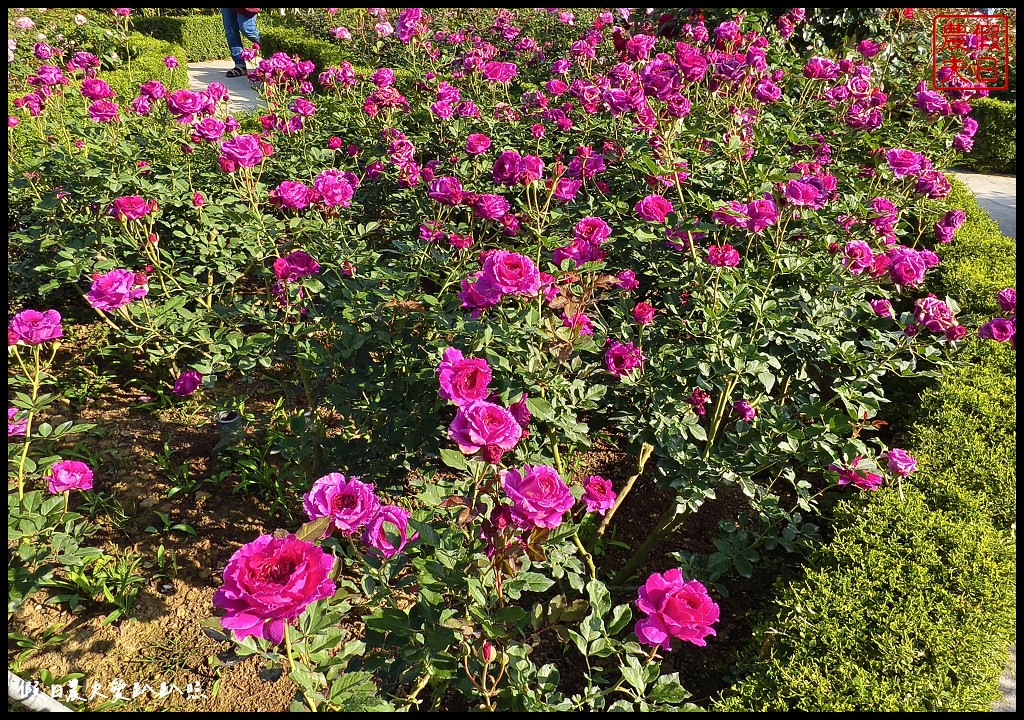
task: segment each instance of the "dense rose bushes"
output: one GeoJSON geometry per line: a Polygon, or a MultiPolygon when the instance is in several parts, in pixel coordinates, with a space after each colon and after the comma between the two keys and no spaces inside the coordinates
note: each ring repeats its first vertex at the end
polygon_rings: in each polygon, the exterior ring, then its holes
{"type": "MultiPolygon", "coordinates": [[[[875,433],[886,376],[912,377],[953,358],[966,333],[1015,343],[1015,297],[1009,288],[999,298],[1008,318],[959,318],[957,302],[926,293],[927,277],[964,218],[938,204],[950,191],[941,170],[970,144],[972,90],[934,93],[899,47],[912,47],[917,27],[905,24],[902,36],[803,57],[789,39],[804,14],[794,9],[767,26],[740,17],[709,25],[696,15],[668,25],[639,11],[494,10],[467,20],[438,11],[352,11],[376,49],[402,61],[361,76],[350,62],[330,69],[281,53],[261,60],[252,75],[270,103],[252,119],[229,116],[223,86],[171,92],[143,80],[134,99],[109,94],[99,64],[78,55],[59,66],[16,52],[28,88],[9,124],[11,197],[23,225],[13,237],[31,253],[48,290],[73,287],[117,333],[116,347],[143,367],[149,387],[185,397],[226,375],[303,387],[298,419],[315,450],[290,457],[303,473],[291,492],[311,521],[293,535],[259,537],[234,555],[214,602],[245,651],[288,662],[308,704],[343,708],[351,698],[332,684],[344,669],[379,695],[381,707],[412,707],[426,687],[440,699],[450,687],[488,709],[678,709],[686,695],[676,676],[636,672],[681,642],[713,643],[719,610],[707,585],[752,572],[749,560],[770,547],[796,552],[816,541],[818,500],[825,491],[878,490],[914,471],[915,459],[875,433]],[[653,452],[656,481],[674,497],[624,567],[598,567],[594,557],[631,486],[569,470],[599,429],[640,450],[637,475],[653,452]],[[744,554],[687,560],[649,574],[637,597],[613,607],[608,586],[637,585],[636,570],[671,530],[725,486],[740,486],[750,506],[734,524],[759,530],[744,554]],[[612,658],[566,690],[531,655],[548,628],[584,658],[612,658]],[[344,610],[335,588],[362,599],[364,658],[312,650],[344,610]],[[365,432],[327,436],[328,413],[365,432]],[[424,471],[403,485],[395,480],[405,466],[424,471]]],[[[22,310],[9,324],[9,348],[60,338],[57,311],[22,310]]]]}

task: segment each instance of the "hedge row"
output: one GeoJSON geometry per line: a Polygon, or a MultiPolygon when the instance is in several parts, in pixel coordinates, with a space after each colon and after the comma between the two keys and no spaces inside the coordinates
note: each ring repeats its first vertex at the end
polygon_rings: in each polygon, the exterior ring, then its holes
{"type": "Polygon", "coordinates": [[[184,48],[184,55],[178,59],[189,63],[230,58],[221,16],[197,16],[137,18],[134,22],[134,28],[139,32],[144,33],[158,39],[175,43],[184,48]]]}
{"type": "Polygon", "coordinates": [[[965,166],[980,172],[1003,173],[1015,173],[1016,155],[1016,101],[1009,102],[993,98],[980,98],[971,101],[972,111],[971,116],[979,122],[979,129],[974,138],[974,143],[971,153],[965,155],[965,166]]]}
{"type": "MultiPolygon", "coordinates": [[[[918,471],[901,484],[838,505],[834,538],[809,559],[803,579],[780,588],[773,607],[755,630],[750,659],[740,664],[746,678],[725,692],[713,709],[728,711],[989,711],[999,696],[999,682],[1016,629],[1015,467],[1015,351],[1004,345],[975,339],[964,341],[962,364],[944,373],[921,397],[906,447],[918,461],[918,471]]],[[[1005,238],[963,184],[953,178],[956,202],[969,216],[939,266],[946,287],[956,287],[974,310],[984,313],[994,308],[994,290],[1015,285],[1015,246],[1005,238]]]]}
{"type": "Polygon", "coordinates": [[[156,39],[136,32],[131,35],[129,42],[132,57],[129,65],[104,73],[103,77],[116,93],[121,103],[128,103],[139,94],[139,84],[151,78],[159,80],[171,91],[190,87],[187,70],[184,66],[184,49],[181,45],[168,41],[156,39]],[[173,70],[167,67],[163,59],[173,55],[182,66],[173,70]]]}

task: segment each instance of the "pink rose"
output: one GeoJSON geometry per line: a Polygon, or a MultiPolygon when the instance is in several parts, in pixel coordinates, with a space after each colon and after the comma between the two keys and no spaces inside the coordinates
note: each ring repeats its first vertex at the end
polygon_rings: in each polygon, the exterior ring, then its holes
{"type": "Polygon", "coordinates": [[[189,370],[182,373],[176,381],[172,391],[176,395],[184,397],[193,394],[201,384],[204,376],[195,370],[189,370]]]}
{"type": "Polygon", "coordinates": [[[224,157],[241,167],[254,167],[262,162],[265,156],[271,153],[266,150],[270,149],[268,144],[261,143],[260,139],[256,136],[251,134],[241,135],[221,143],[221,152],[224,157]]]}
{"type": "Polygon", "coordinates": [[[156,202],[151,202],[146,200],[139,196],[125,196],[117,198],[113,201],[111,212],[119,221],[139,220],[148,215],[156,208],[156,202]]]}
{"type": "Polygon", "coordinates": [[[490,253],[484,262],[482,273],[478,287],[478,291],[485,295],[497,293],[503,295],[513,294],[534,297],[538,294],[540,283],[539,271],[531,258],[524,255],[503,250],[497,250],[490,253]]]}
{"type": "Polygon", "coordinates": [[[303,507],[311,521],[325,516],[332,519],[324,536],[330,534],[332,528],[347,537],[352,535],[374,518],[380,510],[380,503],[372,484],[362,482],[356,477],[347,478],[339,473],[331,473],[316,480],[309,492],[303,495],[303,507]]]}
{"type": "Polygon", "coordinates": [[[634,308],[632,312],[634,320],[641,325],[647,325],[653,322],[656,311],[651,305],[645,302],[639,302],[634,308]]]}
{"type": "Polygon", "coordinates": [[[460,406],[456,415],[449,427],[449,436],[458,445],[461,452],[468,455],[484,450],[486,461],[496,464],[503,453],[513,449],[522,436],[522,429],[512,414],[503,407],[486,401],[478,400],[460,406]]]}
{"type": "Polygon", "coordinates": [[[466,151],[471,154],[477,155],[486,152],[491,145],[491,140],[487,135],[476,133],[468,136],[466,146],[466,151]]]}
{"type": "Polygon", "coordinates": [[[628,376],[634,369],[641,368],[645,358],[640,349],[631,342],[624,343],[612,341],[605,353],[605,365],[609,372],[619,378],[628,376]]]}
{"type": "Polygon", "coordinates": [[[603,516],[607,511],[614,507],[617,496],[610,481],[598,475],[587,476],[583,483],[584,493],[581,499],[585,504],[587,512],[596,512],[603,516]]]}
{"type": "Polygon", "coordinates": [[[472,402],[486,399],[489,393],[488,386],[492,378],[492,374],[486,360],[482,358],[465,358],[459,350],[450,346],[444,351],[442,360],[437,369],[440,388],[439,395],[459,406],[465,405],[472,402]]]}
{"type": "Polygon", "coordinates": [[[333,596],[336,587],[330,576],[335,562],[333,557],[312,543],[299,540],[293,534],[283,538],[264,535],[238,549],[231,557],[224,572],[224,583],[213,595],[213,606],[226,612],[221,618],[221,625],[241,639],[250,636],[259,636],[278,644],[284,641],[285,623],[298,618],[310,603],[333,596]]]}
{"type": "Polygon", "coordinates": [[[668,214],[674,210],[672,203],[663,197],[658,195],[649,195],[641,200],[634,206],[634,210],[643,220],[665,223],[668,214]]]}
{"type": "Polygon", "coordinates": [[[885,456],[888,469],[901,477],[906,477],[916,470],[916,460],[903,449],[893,448],[888,451],[885,456]]]}
{"type": "Polygon", "coordinates": [[[720,246],[716,245],[709,246],[707,262],[711,265],[722,267],[737,267],[740,263],[740,256],[737,250],[729,244],[724,244],[720,246]]]}
{"type": "Polygon", "coordinates": [[[719,620],[719,607],[710,597],[705,586],[697,580],[686,581],[680,570],[672,568],[663,574],[653,573],[639,590],[635,606],[648,616],[635,624],[635,633],[642,644],[661,647],[666,651],[670,650],[673,637],[702,647],[707,645],[704,637],[717,635],[712,625],[719,620]]]}
{"type": "Polygon", "coordinates": [[[534,527],[555,528],[561,524],[564,514],[572,508],[574,499],[569,489],[554,468],[544,465],[533,466],[525,464],[522,473],[516,469],[503,470],[500,474],[503,489],[512,502],[512,514],[516,523],[525,529],[534,527]]]}
{"type": "Polygon", "coordinates": [[[95,279],[87,296],[90,305],[96,309],[108,312],[124,306],[135,300],[142,298],[148,293],[148,284],[136,284],[136,275],[132,271],[121,269],[115,269],[95,279]]]}
{"type": "Polygon", "coordinates": [[[409,511],[401,507],[393,505],[383,505],[378,512],[366,525],[361,537],[362,542],[377,551],[386,558],[390,558],[399,553],[408,543],[418,539],[418,532],[408,536],[409,511]],[[398,542],[395,546],[389,538],[384,524],[388,525],[393,534],[397,536],[398,542]]]}
{"type": "Polygon", "coordinates": [[[54,463],[50,471],[48,491],[53,494],[57,494],[72,490],[79,490],[83,491],[93,489],[94,472],[86,463],[73,460],[65,460],[54,463]]]}
{"type": "Polygon", "coordinates": [[[296,210],[302,210],[310,206],[310,188],[300,181],[283,181],[273,190],[269,191],[269,200],[271,204],[282,209],[296,210]]]}
{"type": "Polygon", "coordinates": [[[15,315],[9,323],[9,346],[13,337],[16,343],[20,341],[34,345],[64,337],[61,325],[61,317],[58,311],[52,309],[44,312],[28,309],[15,315]]]}

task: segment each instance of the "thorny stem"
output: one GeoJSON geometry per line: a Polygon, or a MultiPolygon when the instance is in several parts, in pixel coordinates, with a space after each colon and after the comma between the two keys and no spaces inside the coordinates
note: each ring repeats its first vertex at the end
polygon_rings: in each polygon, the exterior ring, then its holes
{"type": "Polygon", "coordinates": [[[602,536],[605,532],[612,518],[632,488],[637,479],[641,476],[654,448],[651,444],[645,442],[642,444],[638,459],[637,472],[629,478],[627,480],[621,492],[619,493],[613,506],[604,517],[597,531],[598,537],[602,536]]]}

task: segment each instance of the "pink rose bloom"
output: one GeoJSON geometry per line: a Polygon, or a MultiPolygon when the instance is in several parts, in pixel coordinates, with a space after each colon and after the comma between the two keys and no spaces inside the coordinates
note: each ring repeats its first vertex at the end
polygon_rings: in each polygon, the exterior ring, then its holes
{"type": "Polygon", "coordinates": [[[635,606],[648,617],[637,621],[634,630],[641,644],[661,647],[666,651],[670,650],[673,637],[702,647],[707,645],[704,637],[717,635],[712,625],[719,619],[719,607],[710,597],[705,586],[697,580],[686,581],[680,570],[672,568],[663,574],[653,573],[639,590],[635,606]]]}
{"type": "Polygon", "coordinates": [[[778,220],[778,210],[773,200],[769,199],[758,199],[747,204],[745,209],[749,219],[746,225],[747,230],[754,234],[759,234],[768,227],[774,226],[778,220]]]}
{"type": "Polygon", "coordinates": [[[182,119],[190,117],[196,114],[202,113],[205,106],[205,102],[202,94],[185,89],[179,89],[167,94],[165,97],[168,108],[172,115],[182,119]]]}
{"type": "Polygon", "coordinates": [[[8,418],[9,422],[8,431],[9,437],[25,436],[27,432],[27,418],[18,418],[18,415],[23,412],[19,408],[13,407],[9,407],[8,412],[8,418]]]}
{"type": "Polygon", "coordinates": [[[713,211],[711,215],[712,220],[721,224],[734,227],[746,228],[750,226],[750,218],[747,205],[734,200],[729,202],[713,211]]]}
{"type": "Polygon", "coordinates": [[[890,279],[898,286],[916,287],[923,281],[927,267],[919,251],[912,248],[901,246],[895,246],[888,251],[889,264],[887,269],[890,279]]]}
{"type": "Polygon", "coordinates": [[[839,474],[838,485],[852,484],[864,490],[868,490],[872,491],[877,490],[883,480],[881,475],[867,471],[861,471],[856,470],[862,457],[856,456],[848,469],[833,464],[828,467],[839,474]]]}
{"type": "Polygon", "coordinates": [[[610,481],[598,475],[587,476],[583,483],[584,493],[581,499],[585,504],[587,512],[596,512],[603,516],[609,510],[614,507],[617,496],[610,481]]]}
{"type": "Polygon", "coordinates": [[[999,318],[992,319],[980,326],[978,332],[978,337],[982,339],[989,339],[998,342],[1004,342],[1011,341],[1015,348],[1015,319],[999,318]]]}
{"type": "Polygon", "coordinates": [[[94,473],[86,463],[73,460],[65,460],[54,463],[50,470],[48,491],[53,494],[57,494],[72,490],[91,490],[93,486],[94,473]]]}
{"type": "Polygon", "coordinates": [[[714,245],[709,246],[707,261],[710,265],[724,267],[737,267],[740,263],[740,257],[738,252],[734,247],[729,244],[724,244],[720,246],[714,245]]]}
{"type": "Polygon", "coordinates": [[[674,210],[672,203],[663,197],[658,195],[649,195],[641,200],[634,206],[634,210],[642,219],[650,221],[664,223],[668,214],[674,210]]]}
{"type": "Polygon", "coordinates": [[[271,204],[282,209],[295,210],[302,210],[310,206],[310,188],[300,181],[283,181],[273,190],[269,191],[269,200],[271,204]]]}
{"type": "Polygon", "coordinates": [[[901,477],[906,477],[916,470],[916,460],[903,449],[895,448],[889,450],[885,457],[887,461],[887,466],[889,470],[901,477]]]}
{"type": "Polygon", "coordinates": [[[119,106],[115,103],[104,100],[100,100],[92,103],[88,108],[88,113],[91,119],[96,122],[107,123],[117,120],[119,116],[119,106]]]}
{"type": "Polygon", "coordinates": [[[876,316],[881,317],[894,318],[894,310],[889,300],[885,299],[871,299],[869,303],[876,316]]]}
{"type": "Polygon", "coordinates": [[[635,273],[631,270],[624,270],[616,275],[616,283],[618,287],[624,290],[631,290],[639,287],[639,283],[636,278],[635,273]]]}
{"type": "Polygon", "coordinates": [[[743,421],[749,424],[754,420],[757,414],[756,409],[747,402],[741,400],[734,403],[733,408],[743,421]]]}
{"type": "Polygon", "coordinates": [[[523,392],[519,400],[512,404],[508,409],[517,422],[524,431],[524,437],[529,434],[525,431],[532,419],[532,415],[527,406],[528,393],[523,392]]]}
{"type": "Polygon", "coordinates": [[[591,216],[587,216],[578,221],[574,227],[574,239],[582,241],[594,245],[598,245],[602,243],[610,237],[611,229],[605,221],[600,218],[591,216]]]}
{"type": "Polygon", "coordinates": [[[264,535],[238,549],[231,557],[225,569],[223,585],[213,594],[213,606],[226,612],[221,618],[221,625],[241,640],[249,636],[262,637],[278,645],[284,641],[285,623],[298,618],[311,603],[331,597],[337,588],[330,577],[335,562],[334,557],[312,543],[299,540],[293,534],[283,538],[264,535]]]}
{"type": "Polygon", "coordinates": [[[951,309],[933,294],[930,294],[924,298],[920,298],[915,301],[914,317],[917,321],[925,326],[929,331],[937,333],[944,332],[951,327],[957,325],[956,319],[951,309]]]}
{"type": "Polygon", "coordinates": [[[203,375],[194,370],[189,370],[182,373],[176,381],[173,388],[172,392],[179,396],[185,397],[194,393],[202,383],[203,375]]]}
{"type": "Polygon", "coordinates": [[[632,312],[634,320],[641,325],[647,325],[653,322],[654,317],[656,313],[656,308],[645,302],[639,302],[634,308],[632,312]]]}
{"type": "Polygon", "coordinates": [[[81,95],[91,101],[103,100],[114,97],[115,93],[106,82],[98,78],[90,78],[88,77],[83,79],[80,91],[81,95]]]}
{"type": "Polygon", "coordinates": [[[1003,312],[1015,315],[1016,297],[1015,288],[1005,288],[998,293],[997,298],[998,305],[1003,312]]]}
{"type": "Polygon", "coordinates": [[[489,393],[488,386],[492,378],[492,372],[484,358],[465,358],[459,350],[450,346],[444,351],[442,360],[437,369],[439,384],[439,395],[459,406],[465,405],[472,402],[486,399],[489,393]]]}
{"type": "Polygon", "coordinates": [[[361,539],[364,544],[379,552],[385,559],[390,558],[399,553],[408,543],[418,539],[418,533],[414,532],[412,536],[408,536],[409,511],[401,507],[393,505],[383,505],[377,514],[367,524],[362,534],[361,539]],[[387,529],[398,535],[398,544],[394,545],[389,539],[387,529]],[[385,524],[391,527],[386,529],[385,524]]]}
{"type": "Polygon", "coordinates": [[[111,210],[111,214],[120,221],[138,220],[150,214],[156,207],[156,203],[148,201],[137,195],[116,198],[113,202],[111,210]]]}
{"type": "Polygon", "coordinates": [[[233,162],[236,166],[245,167],[254,167],[260,164],[268,153],[265,153],[265,147],[256,135],[247,134],[241,135],[221,143],[221,150],[222,156],[233,162]]]}
{"type": "Polygon", "coordinates": [[[486,401],[478,400],[460,406],[456,415],[449,427],[449,437],[458,445],[461,452],[468,455],[484,450],[485,460],[496,465],[503,453],[513,449],[522,436],[522,428],[511,413],[503,407],[486,401]]]}
{"type": "Polygon", "coordinates": [[[783,190],[786,201],[792,205],[805,207],[809,206],[813,206],[818,199],[820,194],[819,190],[811,184],[793,179],[787,182],[783,190]]]}
{"type": "Polygon", "coordinates": [[[507,215],[510,209],[510,205],[507,199],[500,195],[488,194],[480,194],[475,197],[472,204],[475,216],[485,220],[500,220],[507,215]]]}
{"type": "Polygon", "coordinates": [[[870,246],[865,242],[861,240],[848,241],[844,247],[844,256],[842,262],[854,275],[858,275],[872,267],[874,256],[870,246]]]}
{"type": "Polygon", "coordinates": [[[517,184],[518,178],[519,164],[522,158],[517,151],[503,151],[494,162],[492,168],[492,173],[493,181],[497,184],[510,186],[517,184]]]}
{"type": "Polygon", "coordinates": [[[428,197],[444,205],[453,206],[457,206],[462,203],[464,196],[464,192],[461,183],[458,178],[447,176],[431,179],[428,184],[428,197]]]}
{"type": "Polygon", "coordinates": [[[481,278],[477,285],[478,291],[486,296],[495,294],[506,295],[510,294],[534,297],[538,295],[540,284],[539,271],[531,258],[524,255],[503,250],[497,250],[490,253],[484,262],[481,278]]]}
{"type": "Polygon", "coordinates": [[[362,482],[356,477],[347,478],[341,473],[331,473],[316,480],[309,492],[303,495],[303,507],[310,520],[327,517],[332,519],[325,533],[325,538],[334,529],[347,537],[352,535],[374,518],[380,510],[381,505],[372,484],[362,482]]]}
{"type": "Polygon", "coordinates": [[[620,378],[628,376],[634,370],[642,367],[645,357],[637,346],[630,342],[624,343],[612,341],[605,353],[605,365],[609,372],[615,376],[620,378]]]}
{"type": "Polygon", "coordinates": [[[904,149],[892,149],[885,152],[885,155],[888,165],[896,177],[902,177],[915,174],[926,168],[926,159],[922,154],[912,151],[904,149]]]}
{"type": "Polygon", "coordinates": [[[525,464],[522,473],[516,469],[503,470],[500,474],[503,489],[512,502],[512,515],[516,523],[524,529],[536,527],[547,528],[556,528],[561,524],[564,514],[571,509],[575,501],[568,487],[560,477],[554,468],[544,465],[533,466],[525,464]]]}
{"type": "Polygon", "coordinates": [[[58,311],[52,309],[44,312],[28,309],[15,315],[9,323],[9,346],[12,339],[34,345],[64,337],[61,325],[61,317],[58,311]]]}
{"type": "Polygon", "coordinates": [[[502,84],[508,83],[516,76],[518,68],[515,63],[510,63],[494,61],[489,61],[482,66],[481,73],[485,80],[502,84]]]}
{"type": "Polygon", "coordinates": [[[471,154],[477,155],[486,152],[491,145],[491,140],[487,135],[476,133],[468,136],[466,144],[466,151],[471,154]]]}
{"type": "Polygon", "coordinates": [[[587,315],[581,312],[578,312],[570,316],[563,310],[562,317],[563,326],[578,330],[580,336],[588,336],[593,335],[594,331],[593,323],[587,315]]]}
{"type": "Polygon", "coordinates": [[[350,173],[346,173],[334,168],[328,168],[319,173],[314,179],[312,188],[309,194],[310,203],[317,203],[329,208],[338,207],[350,207],[357,183],[350,173]]]}
{"type": "Polygon", "coordinates": [[[87,296],[90,305],[96,309],[108,312],[124,306],[147,295],[149,286],[145,284],[136,284],[136,274],[128,270],[115,269],[95,279],[87,296]]]}
{"type": "Polygon", "coordinates": [[[374,29],[379,36],[384,37],[391,35],[394,31],[393,26],[388,22],[385,21],[375,24],[374,29]]]}

